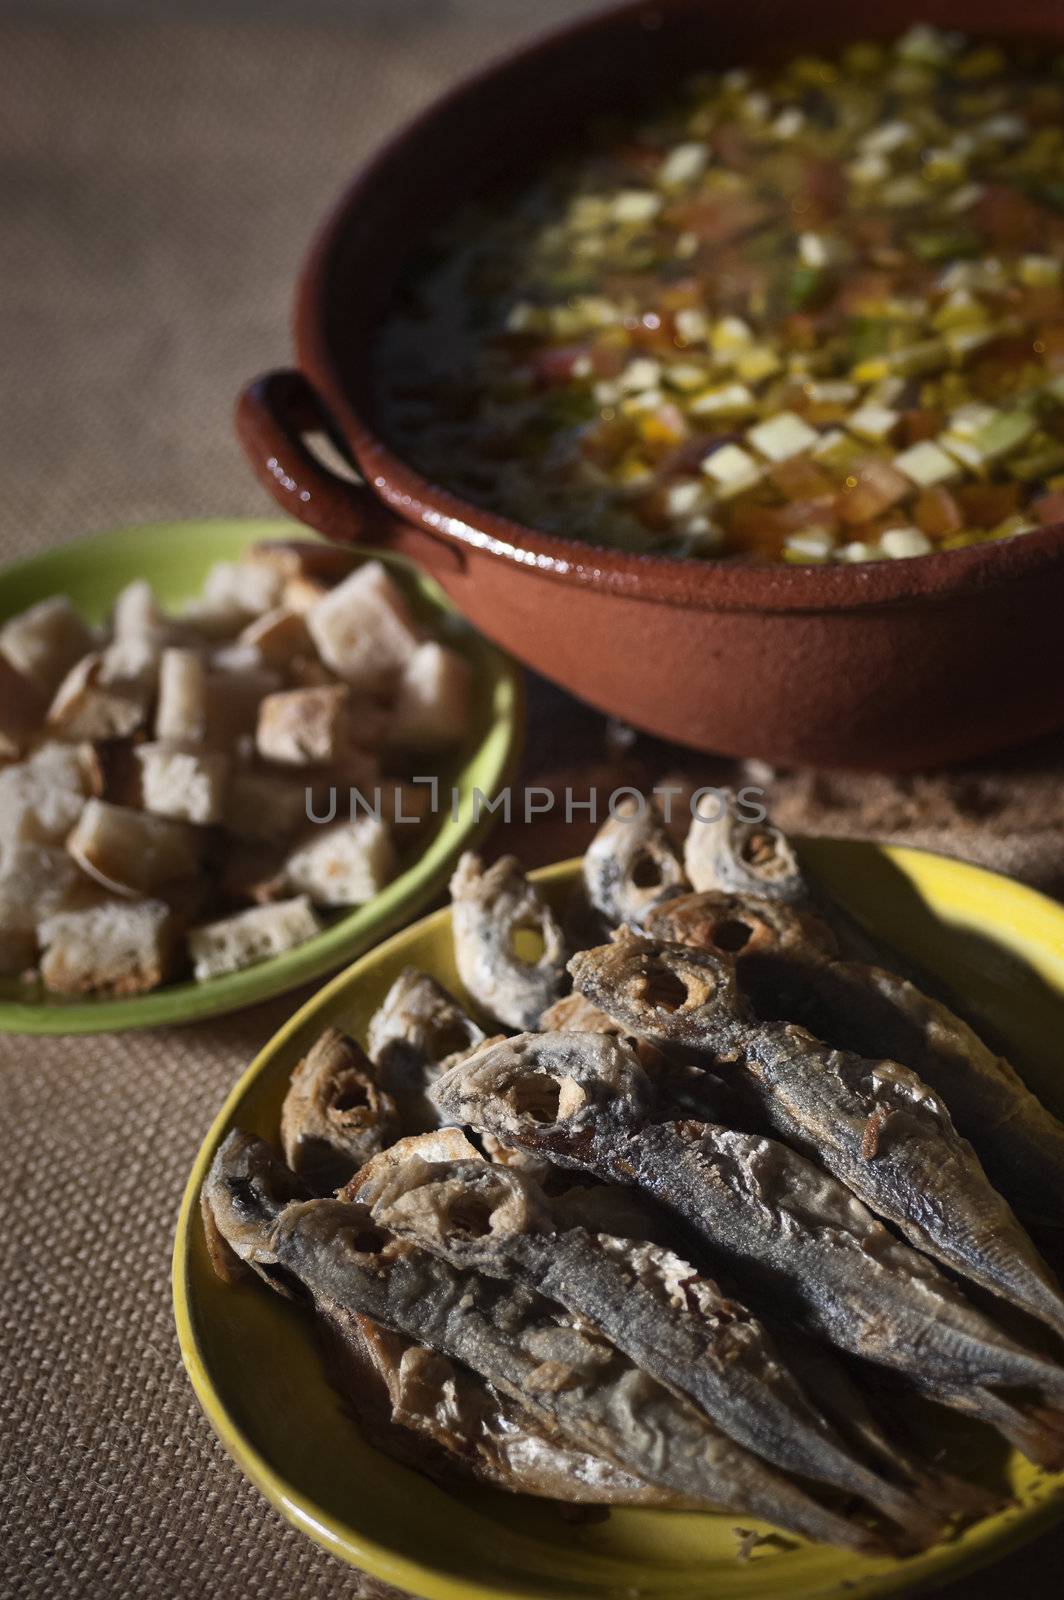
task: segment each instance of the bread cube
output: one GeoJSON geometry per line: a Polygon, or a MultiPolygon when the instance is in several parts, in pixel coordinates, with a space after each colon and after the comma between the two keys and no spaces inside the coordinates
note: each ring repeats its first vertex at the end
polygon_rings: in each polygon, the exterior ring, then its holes
{"type": "Polygon", "coordinates": [[[420,645],[404,669],[398,685],[393,714],[388,727],[389,742],[394,745],[427,748],[438,748],[459,743],[466,737],[469,727],[472,675],[471,663],[457,651],[434,641],[427,641],[420,645]]]}
{"type": "Polygon", "coordinates": [[[155,988],[169,975],[173,967],[175,944],[175,921],[167,904],[156,900],[109,901],[85,909],[58,913],[41,924],[40,939],[44,951],[40,971],[47,989],[64,994],[100,992],[128,996],[155,988]]]}
{"type": "Polygon", "coordinates": [[[292,766],[319,765],[339,760],[349,740],[347,717],[348,690],[345,685],[331,685],[326,687],[284,691],[268,695],[259,706],[256,734],[257,751],[266,760],[292,766]]]}
{"type": "Polygon", "coordinates": [[[215,660],[206,672],[207,729],[206,740],[211,747],[229,750],[247,736],[252,747],[261,703],[269,695],[279,690],[282,681],[279,674],[266,666],[256,657],[254,665],[244,664],[245,647],[233,647],[241,650],[241,657],[224,654],[220,667],[215,660]]]}
{"type": "Polygon", "coordinates": [[[159,740],[187,743],[199,743],[205,738],[207,729],[207,678],[201,655],[194,650],[179,648],[163,649],[159,664],[158,695],[155,717],[155,736],[159,740]]]}
{"type": "Polygon", "coordinates": [[[89,792],[90,772],[87,747],[50,741],[42,745],[29,759],[0,771],[0,853],[20,842],[61,843],[79,818],[89,792]]]}
{"type": "Polygon", "coordinates": [[[56,913],[86,904],[99,896],[101,891],[87,880],[67,853],[59,847],[33,843],[16,843],[5,854],[0,879],[0,973],[21,972],[36,959],[37,925],[56,913]]]}
{"type": "Polygon", "coordinates": [[[247,626],[239,636],[237,643],[254,651],[257,657],[271,666],[283,668],[295,657],[305,656],[313,649],[304,618],[298,612],[279,606],[263,614],[247,626]]]}
{"type": "Polygon", "coordinates": [[[283,580],[281,574],[269,565],[259,561],[217,562],[207,574],[202,593],[203,600],[218,611],[230,610],[244,615],[245,620],[269,610],[279,603],[283,580]]]}
{"type": "Polygon", "coordinates": [[[281,604],[287,609],[303,616],[320,600],[330,592],[329,585],[311,577],[301,576],[286,580],[281,593],[281,604]]]}
{"type": "Polygon", "coordinates": [[[156,694],[162,645],[156,637],[143,635],[131,635],[114,639],[102,652],[99,681],[101,685],[124,693],[131,698],[138,697],[145,709],[156,694]]]}
{"type": "Polygon", "coordinates": [[[50,697],[73,664],[95,648],[95,640],[92,632],[65,596],[57,595],[40,602],[8,621],[0,630],[0,648],[15,668],[36,683],[41,692],[50,697]]]}
{"type": "Polygon", "coordinates": [[[230,758],[225,753],[202,750],[188,750],[165,743],[151,743],[139,746],[134,753],[141,767],[142,802],[146,811],[200,825],[207,825],[220,821],[223,813],[230,758]]]}
{"type": "Polygon", "coordinates": [[[4,653],[0,650],[0,760],[8,761],[17,759],[40,728],[46,712],[46,700],[35,682],[12,664],[4,653]]]}
{"type": "Polygon", "coordinates": [[[67,839],[67,849],[77,863],[97,881],[119,894],[149,893],[161,885],[198,872],[203,838],[187,823],[92,799],[86,803],[77,824],[67,839]]]}
{"type": "Polygon", "coordinates": [[[283,580],[313,579],[328,583],[336,583],[351,571],[353,557],[348,549],[328,541],[294,540],[271,540],[255,543],[244,554],[244,560],[265,565],[275,571],[283,580]]]}
{"type": "Polygon", "coordinates": [[[48,708],[47,722],[50,729],[65,739],[97,740],[129,737],[142,723],[146,717],[147,697],[135,684],[104,683],[104,653],[92,653],[82,658],[65,676],[48,708]]]}
{"type": "Polygon", "coordinates": [[[369,815],[362,815],[351,821],[345,821],[315,829],[289,856],[285,868],[287,881],[291,888],[305,893],[317,904],[325,906],[360,905],[373,898],[394,876],[397,864],[395,849],[388,823],[369,815]]]}
{"type": "Polygon", "coordinates": [[[111,629],[114,639],[121,641],[129,639],[152,640],[161,645],[174,629],[160,608],[154,591],[147,580],[139,579],[131,582],[120,592],[112,608],[111,629]]]}
{"type": "Polygon", "coordinates": [[[249,614],[243,609],[230,605],[220,606],[198,597],[186,603],[181,609],[175,628],[175,636],[191,644],[202,642],[218,642],[234,638],[247,623],[249,614]]]}
{"type": "Polygon", "coordinates": [[[202,981],[219,975],[236,971],[294,948],[319,932],[321,925],[306,897],[300,896],[284,902],[253,908],[192,930],[187,938],[195,979],[202,981]]]}
{"type": "Polygon", "coordinates": [[[297,780],[253,770],[233,772],[229,785],[222,818],[226,830],[237,838],[255,841],[283,838],[292,833],[306,818],[306,795],[304,785],[297,780]]]}
{"type": "Polygon", "coordinates": [[[421,638],[402,592],[380,561],[368,561],[311,606],[306,615],[306,623],[321,659],[342,678],[360,688],[391,680],[403,669],[416,650],[421,638]]]}

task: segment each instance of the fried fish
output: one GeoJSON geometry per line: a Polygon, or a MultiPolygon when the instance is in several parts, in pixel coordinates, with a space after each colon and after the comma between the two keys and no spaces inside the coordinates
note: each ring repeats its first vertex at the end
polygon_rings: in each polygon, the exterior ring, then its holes
{"type": "Polygon", "coordinates": [[[856,1495],[893,1521],[912,1544],[930,1543],[941,1533],[941,1520],[925,1511],[902,1488],[877,1476],[851,1453],[806,1398],[759,1321],[704,1274],[667,1248],[578,1227],[559,1227],[556,1210],[538,1187],[522,1175],[475,1162],[426,1163],[415,1159],[364,1191],[375,1221],[388,1230],[464,1268],[516,1281],[556,1302],[607,1337],[639,1367],[676,1393],[688,1395],[730,1438],[776,1466],[856,1495]]]}
{"type": "Polygon", "coordinates": [[[740,979],[758,1013],[802,1022],[823,1040],[865,1056],[884,1055],[913,1068],[946,1102],[959,1131],[974,1144],[992,1180],[1028,1222],[1064,1228],[1064,1124],[1030,1091],[1010,1062],[990,1049],[967,1023],[908,979],[874,965],[825,958],[809,949],[767,952],[740,963],[740,979]]]}
{"type": "Polygon", "coordinates": [[[625,923],[638,927],[652,907],[690,888],[676,845],[652,801],[632,796],[617,804],[592,841],[582,861],[583,886],[587,901],[610,928],[625,923]]]}
{"type": "MultiPolygon", "coordinates": [[[[470,1370],[355,1311],[320,1296],[313,1305],[329,1371],[367,1441],[447,1486],[474,1481],[493,1488],[571,1502],[683,1508],[689,1502],[539,1429],[535,1419],[519,1402],[503,1395],[470,1370]]],[[[269,1246],[269,1231],[288,1200],[305,1193],[265,1142],[237,1132],[220,1148],[203,1191],[203,1208],[215,1249],[236,1260],[238,1251],[275,1290],[292,1295],[295,1281],[278,1266],[269,1246]]],[[[447,1157],[476,1154],[456,1130],[446,1130],[421,1149],[447,1157]]],[[[406,1140],[407,1157],[418,1140],[406,1140]]]]}
{"type": "Polygon", "coordinates": [[[455,959],[462,982],[475,1003],[506,1028],[534,1028],[541,1014],[566,991],[565,946],[559,922],[533,885],[527,881],[515,857],[507,855],[486,869],[477,857],[467,851],[460,859],[450,884],[455,959]],[[516,946],[522,934],[542,945],[534,959],[524,959],[516,946]]]}
{"type": "Polygon", "coordinates": [[[571,965],[578,991],[626,1025],[660,1045],[703,1051],[711,1063],[729,1062],[751,1085],[769,1129],[824,1165],[878,1215],[896,1224],[912,1244],[1064,1334],[1064,1301],[1050,1271],[1002,1196],[992,1187],[971,1144],[957,1133],[944,1100],[911,1070],[893,1061],[867,1059],[832,1049],[792,1023],[757,1024],[739,988],[734,960],[717,952],[630,938],[575,956],[571,965]]]}
{"type": "Polygon", "coordinates": [[[555,1303],[511,1283],[453,1267],[449,1262],[387,1235],[375,1225],[365,1205],[321,1199],[288,1206],[274,1224],[267,1249],[314,1301],[358,1311],[384,1326],[421,1341],[451,1361],[463,1363],[537,1417],[542,1430],[688,1502],[752,1514],[810,1538],[871,1552],[880,1546],[872,1530],[826,1509],[800,1488],[714,1428],[695,1406],[657,1383],[599,1335],[579,1326],[555,1303]]]}
{"type": "MultiPolygon", "coordinates": [[[[639,1185],[685,1220],[760,1304],[785,1305],[801,1324],[838,1347],[926,1384],[949,1404],[960,1391],[975,1409],[982,1386],[1032,1389],[1051,1410],[1064,1408],[1064,1369],[1019,1345],[973,1306],[931,1261],[894,1237],[839,1180],[777,1141],[690,1120],[656,1123],[655,1090],[630,1049],[605,1035],[526,1035],[486,1045],[437,1081],[433,1094],[456,1120],[616,1182],[639,1185]]],[[[1047,1429],[1039,1433],[1043,1460],[1056,1460],[1057,1444],[1047,1429]]]]}
{"type": "Polygon", "coordinates": [[[315,1193],[330,1193],[341,1187],[368,1158],[398,1138],[401,1125],[395,1100],[378,1083],[376,1068],[356,1041],[332,1026],[325,1030],[293,1071],[281,1114],[281,1141],[288,1164],[315,1193]]]}
{"type": "Polygon", "coordinates": [[[447,990],[428,975],[409,966],[402,971],[369,1022],[368,1053],[376,1067],[381,1087],[394,1098],[404,1134],[410,1135],[429,1130],[437,1124],[437,1113],[425,1091],[448,1059],[482,1042],[486,1034],[447,990]]]}

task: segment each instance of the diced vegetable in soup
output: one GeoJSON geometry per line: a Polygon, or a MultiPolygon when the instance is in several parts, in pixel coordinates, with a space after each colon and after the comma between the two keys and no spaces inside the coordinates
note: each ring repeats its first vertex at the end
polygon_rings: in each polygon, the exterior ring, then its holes
{"type": "Polygon", "coordinates": [[[405,286],[377,347],[378,395],[386,433],[423,474],[478,504],[527,524],[602,545],[684,556],[813,563],[907,557],[1016,535],[1064,517],[1064,60],[1036,43],[997,45],[917,26],[894,44],[855,43],[832,59],[798,55],[773,72],[731,71],[694,77],[667,107],[632,126],[611,125],[517,196],[472,205],[449,224],[405,286]]]}

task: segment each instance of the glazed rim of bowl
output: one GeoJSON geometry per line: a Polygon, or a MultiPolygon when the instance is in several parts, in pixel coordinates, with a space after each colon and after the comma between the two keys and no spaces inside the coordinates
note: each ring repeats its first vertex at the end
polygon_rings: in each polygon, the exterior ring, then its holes
{"type": "MultiPolygon", "coordinates": [[[[672,17],[710,11],[709,0],[630,0],[559,28],[467,76],[403,126],[356,175],[326,217],[312,243],[299,278],[294,313],[295,344],[300,365],[316,387],[372,492],[398,517],[433,534],[562,581],[594,586],[640,599],[715,610],[829,611],[872,608],[898,602],[957,598],[1039,577],[1064,559],[1064,521],[1004,540],[903,559],[830,566],[774,564],[763,566],[614,550],[543,532],[474,505],[423,477],[383,441],[343,375],[327,327],[327,311],[341,248],[360,209],[391,185],[393,177],[435,145],[445,144],[452,120],[472,95],[517,70],[538,67],[547,72],[551,60],[596,38],[636,27],[649,38],[672,17]]],[[[960,28],[1001,37],[1064,36],[1064,14],[1038,0],[1019,17],[1019,26],[993,27],[994,10],[986,0],[906,0],[860,20],[861,35],[891,37],[916,20],[960,28]]],[[[784,46],[794,48],[793,11],[784,46]]],[[[766,27],[776,55],[781,46],[766,27]]],[[[829,15],[840,10],[829,0],[829,15]]]]}

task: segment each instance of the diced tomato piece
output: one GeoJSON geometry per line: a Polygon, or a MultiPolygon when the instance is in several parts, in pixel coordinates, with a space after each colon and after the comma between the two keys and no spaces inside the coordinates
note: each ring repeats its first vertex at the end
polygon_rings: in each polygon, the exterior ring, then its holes
{"type": "Polygon", "coordinates": [[[575,365],[583,358],[589,357],[590,347],[585,343],[543,348],[535,352],[530,361],[531,371],[536,382],[547,387],[572,382],[575,365]]]}
{"type": "Polygon", "coordinates": [[[594,376],[600,379],[612,379],[620,375],[629,360],[630,352],[628,345],[620,343],[616,338],[603,341],[591,347],[589,355],[594,376]]]}
{"type": "Polygon", "coordinates": [[[816,224],[829,221],[839,215],[846,203],[848,188],[845,171],[841,163],[833,159],[808,155],[803,161],[803,174],[798,198],[806,202],[806,208],[801,214],[803,220],[816,224]]]}
{"type": "Polygon", "coordinates": [[[955,495],[941,484],[921,492],[916,501],[913,514],[916,525],[931,538],[941,538],[959,530],[965,523],[955,495]]]}
{"type": "Polygon", "coordinates": [[[744,170],[751,165],[753,154],[750,144],[740,128],[734,123],[725,123],[721,124],[712,131],[709,142],[714,153],[725,166],[738,170],[744,170]]]}
{"type": "Polygon", "coordinates": [[[1011,394],[1030,386],[1028,369],[1038,361],[1028,338],[1002,338],[980,353],[970,370],[970,378],[972,389],[978,397],[993,402],[1000,400],[1003,395],[1011,394]]]}
{"type": "Polygon", "coordinates": [[[789,534],[814,526],[834,532],[838,525],[835,495],[825,495],[774,506],[745,501],[738,501],[729,514],[729,528],[738,538],[756,543],[766,539],[781,540],[789,534]]]}
{"type": "Polygon", "coordinates": [[[815,318],[807,312],[795,312],[781,319],[779,326],[779,340],[786,348],[797,351],[809,351],[815,348],[817,340],[817,326],[815,318]]]}
{"type": "Polygon", "coordinates": [[[912,492],[912,482],[888,462],[872,458],[857,467],[851,477],[856,480],[851,486],[849,478],[838,498],[838,514],[847,525],[865,522],[884,513],[912,492]]]}
{"type": "Polygon", "coordinates": [[[972,206],[969,215],[992,249],[1006,251],[1037,250],[1045,230],[1047,213],[1015,188],[1002,184],[987,184],[980,198],[972,206]]]}
{"type": "Polygon", "coordinates": [[[1064,521],[1064,491],[1056,491],[1042,497],[1034,503],[1032,510],[1039,523],[1043,525],[1050,525],[1064,521]]]}
{"type": "Polygon", "coordinates": [[[788,500],[793,501],[834,495],[835,487],[829,476],[813,462],[802,457],[794,457],[770,467],[768,475],[772,482],[788,500]]]}
{"type": "Polygon", "coordinates": [[[1019,483],[976,483],[961,485],[953,492],[961,510],[963,525],[986,528],[996,526],[1016,511],[1020,493],[1019,483]]]}
{"type": "MultiPolygon", "coordinates": [[[[897,292],[896,275],[868,270],[854,272],[841,286],[838,297],[838,305],[845,314],[870,315],[868,308],[890,299],[897,292]]],[[[862,226],[873,219],[859,219],[862,226]]]]}
{"type": "Polygon", "coordinates": [[[1015,312],[1027,322],[1051,321],[1059,316],[1064,308],[1064,297],[1056,284],[1025,288],[1015,303],[1015,312]]]}
{"type": "Polygon", "coordinates": [[[915,408],[902,412],[897,438],[903,447],[934,438],[942,431],[945,419],[941,413],[928,409],[915,408]]]}
{"type": "Polygon", "coordinates": [[[723,196],[710,200],[694,201],[669,207],[664,214],[666,222],[682,231],[691,233],[707,244],[722,244],[750,232],[768,220],[773,214],[769,206],[752,195],[735,194],[723,196]]]}

